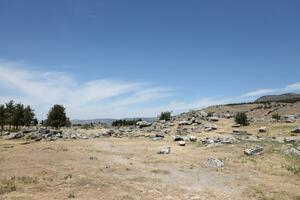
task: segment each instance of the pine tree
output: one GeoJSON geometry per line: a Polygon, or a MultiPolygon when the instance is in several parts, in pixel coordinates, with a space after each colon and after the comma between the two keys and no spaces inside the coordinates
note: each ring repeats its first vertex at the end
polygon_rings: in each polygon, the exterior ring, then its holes
{"type": "Polygon", "coordinates": [[[47,116],[46,125],[49,126],[59,129],[60,127],[67,126],[69,125],[69,121],[67,117],[65,112],[65,108],[61,105],[54,105],[50,110],[47,116]]]}

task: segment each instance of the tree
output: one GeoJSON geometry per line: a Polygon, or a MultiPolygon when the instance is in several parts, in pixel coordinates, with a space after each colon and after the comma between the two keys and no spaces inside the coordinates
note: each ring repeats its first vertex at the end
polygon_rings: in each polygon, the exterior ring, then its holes
{"type": "MultiPolygon", "coordinates": [[[[26,106],[24,109],[23,121],[23,125],[27,126],[31,126],[29,125],[33,124],[35,115],[32,108],[30,106],[26,106]]],[[[36,122],[35,126],[37,124],[36,122]]]]}
{"type": "Polygon", "coordinates": [[[69,121],[66,115],[65,108],[61,105],[57,105],[56,103],[50,110],[47,116],[46,125],[49,126],[59,129],[61,127],[69,125],[69,121]]]}
{"type": "Polygon", "coordinates": [[[171,113],[173,113],[168,111],[166,112],[161,112],[160,117],[159,115],[159,120],[163,120],[168,121],[171,119],[171,113]]]}
{"type": "Polygon", "coordinates": [[[33,123],[34,126],[37,126],[38,124],[38,119],[36,118],[34,118],[32,123],[33,123]]]}
{"type": "Polygon", "coordinates": [[[21,104],[19,103],[14,106],[14,110],[12,120],[12,125],[14,125],[17,130],[21,124],[22,125],[24,124],[23,119],[24,121],[24,106],[21,104]]]}
{"type": "Polygon", "coordinates": [[[15,107],[14,101],[12,100],[10,101],[9,102],[5,104],[5,124],[8,124],[9,125],[9,129],[11,129],[11,125],[13,125],[13,118],[15,107]]]}
{"type": "Polygon", "coordinates": [[[5,106],[4,105],[0,105],[0,122],[1,130],[5,129],[4,128],[5,122],[5,106]]]}
{"type": "Polygon", "coordinates": [[[242,112],[238,112],[235,116],[235,122],[238,124],[245,125],[243,126],[249,125],[248,117],[247,117],[246,113],[242,112]]]}

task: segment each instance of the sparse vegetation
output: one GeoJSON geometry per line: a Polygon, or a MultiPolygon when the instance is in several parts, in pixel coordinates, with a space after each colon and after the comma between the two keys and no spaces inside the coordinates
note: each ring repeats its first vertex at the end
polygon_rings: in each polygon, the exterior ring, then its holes
{"type": "Polygon", "coordinates": [[[159,117],[159,121],[160,120],[170,121],[171,119],[171,113],[173,112],[167,111],[165,112],[161,112],[159,117]]]}
{"type": "Polygon", "coordinates": [[[207,115],[207,117],[213,117],[214,113],[215,112],[208,112],[207,115]]]}
{"type": "Polygon", "coordinates": [[[70,194],[69,192],[68,198],[75,198],[76,197],[74,193],[72,191],[70,194]]]}
{"type": "Polygon", "coordinates": [[[272,119],[277,120],[275,121],[279,121],[281,118],[281,116],[277,113],[272,115],[272,119]]]}
{"type": "Polygon", "coordinates": [[[249,121],[247,116],[246,113],[242,112],[238,112],[235,116],[235,122],[238,124],[245,126],[249,125],[249,121]]]}
{"type": "Polygon", "coordinates": [[[125,120],[115,120],[112,124],[112,126],[130,126],[137,125],[135,124],[139,121],[142,121],[142,119],[137,119],[127,120],[123,119],[125,120]]]}

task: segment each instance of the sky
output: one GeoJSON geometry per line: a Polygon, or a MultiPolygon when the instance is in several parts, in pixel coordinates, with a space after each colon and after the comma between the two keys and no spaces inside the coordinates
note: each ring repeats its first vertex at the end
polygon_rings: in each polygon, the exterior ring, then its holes
{"type": "Polygon", "coordinates": [[[171,111],[175,114],[192,109],[197,109],[216,104],[251,101],[262,95],[290,92],[300,92],[300,0],[254,0],[250,1],[232,0],[150,0],[88,0],[28,0],[24,1],[10,0],[0,0],[0,104],[12,99],[33,106],[38,119],[44,119],[52,105],[61,104],[66,107],[67,115],[72,119],[114,118],[133,117],[155,117],[162,111],[171,111]]]}

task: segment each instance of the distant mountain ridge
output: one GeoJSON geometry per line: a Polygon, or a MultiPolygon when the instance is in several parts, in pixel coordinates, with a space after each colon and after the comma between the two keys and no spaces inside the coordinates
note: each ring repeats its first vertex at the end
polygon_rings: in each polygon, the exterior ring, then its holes
{"type": "Polygon", "coordinates": [[[274,95],[269,95],[263,96],[254,101],[257,103],[270,102],[281,102],[290,103],[294,103],[298,101],[300,101],[300,94],[294,93],[284,93],[286,94],[274,95]]]}
{"type": "MultiPolygon", "coordinates": [[[[103,119],[89,119],[85,120],[75,119],[71,120],[71,123],[74,124],[82,124],[99,123],[104,123],[110,125],[111,125],[113,121],[114,121],[119,119],[105,118],[103,119]]],[[[141,119],[145,121],[152,122],[156,120],[158,118],[152,117],[154,118],[148,117],[140,117],[136,118],[124,118],[125,120],[136,119],[141,119]]]]}

